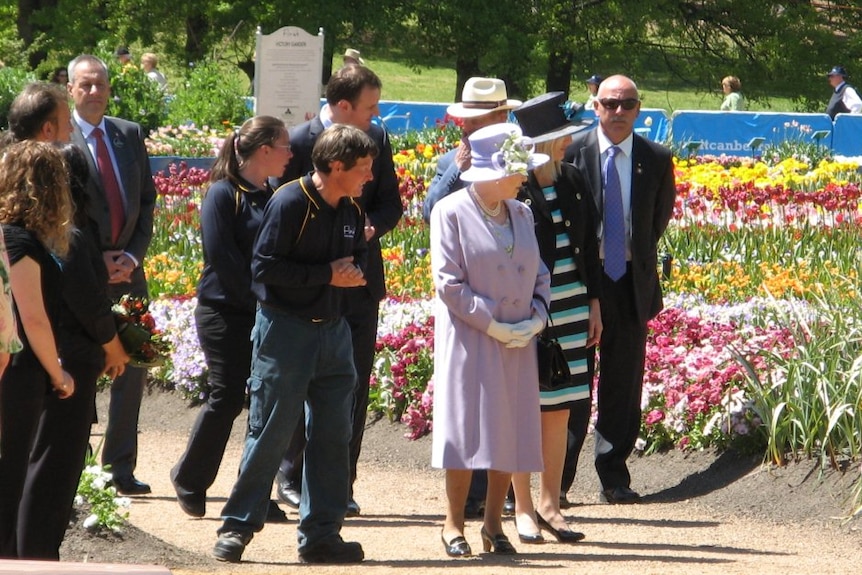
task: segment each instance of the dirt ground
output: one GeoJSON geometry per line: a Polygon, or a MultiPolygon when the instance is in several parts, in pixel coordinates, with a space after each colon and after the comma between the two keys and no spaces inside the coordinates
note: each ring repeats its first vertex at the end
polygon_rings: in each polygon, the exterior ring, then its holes
{"type": "MultiPolygon", "coordinates": [[[[403,438],[404,427],[383,421],[371,424],[366,431],[356,493],[363,515],[346,521],[342,536],[362,543],[367,559],[362,566],[312,567],[298,564],[296,549],[296,513],[291,511],[288,524],[269,525],[251,541],[241,564],[221,564],[210,557],[222,504],[231,487],[241,452],[244,421],[238,421],[220,473],[211,491],[205,518],[189,519],[177,506],[167,473],[183,449],[197,410],[187,408],[180,398],[164,391],[145,395],[140,427],[140,452],[137,476],[153,486],[153,494],[133,499],[129,525],[121,536],[90,536],[79,525],[70,529],[61,552],[64,561],[159,564],[177,574],[230,573],[243,574],[344,573],[425,575],[456,567],[466,573],[519,573],[534,571],[659,574],[796,573],[855,573],[862,559],[862,518],[847,519],[853,482],[860,472],[858,464],[843,473],[828,472],[824,475],[809,461],[778,469],[764,468],[757,457],[711,452],[663,454],[632,458],[633,487],[644,495],[643,505],[613,506],[598,503],[598,484],[591,462],[592,443],[588,440],[577,481],[568,498],[578,504],[566,513],[574,527],[588,535],[585,541],[571,546],[550,540],[543,545],[520,545],[512,520],[504,528],[520,553],[510,558],[479,553],[466,561],[446,558],[439,538],[444,506],[442,471],[430,468],[430,437],[413,442],[403,438]]],[[[475,552],[480,551],[480,521],[470,521],[465,533],[475,552]]],[[[99,396],[100,418],[106,413],[106,397],[99,396]]]]}

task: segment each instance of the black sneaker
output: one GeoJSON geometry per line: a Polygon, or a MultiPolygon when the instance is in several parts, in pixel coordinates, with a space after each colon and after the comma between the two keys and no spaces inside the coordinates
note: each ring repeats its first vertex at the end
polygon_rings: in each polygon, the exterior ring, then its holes
{"type": "Polygon", "coordinates": [[[235,531],[230,531],[219,534],[219,537],[213,549],[212,554],[217,560],[235,563],[240,562],[243,553],[246,546],[253,539],[253,533],[246,533],[235,531]]]}
{"type": "Polygon", "coordinates": [[[342,540],[340,536],[335,536],[323,540],[311,546],[307,546],[299,550],[299,558],[302,563],[329,564],[339,564],[360,563],[364,558],[364,552],[361,546],[358,542],[346,542],[342,540]]]}

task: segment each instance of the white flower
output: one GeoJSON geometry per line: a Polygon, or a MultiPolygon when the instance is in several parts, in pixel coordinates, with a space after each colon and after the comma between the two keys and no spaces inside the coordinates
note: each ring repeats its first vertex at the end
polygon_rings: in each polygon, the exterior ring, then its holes
{"type": "Polygon", "coordinates": [[[638,437],[635,444],[634,449],[638,451],[642,451],[645,449],[646,445],[646,441],[642,438],[638,437]]]}
{"type": "Polygon", "coordinates": [[[131,499],[128,497],[117,497],[119,498],[114,498],[114,503],[119,507],[125,508],[129,508],[131,504],[131,499]]]}
{"type": "Polygon", "coordinates": [[[84,520],[83,525],[85,529],[91,529],[97,526],[99,522],[98,516],[94,514],[91,514],[84,520]]]}

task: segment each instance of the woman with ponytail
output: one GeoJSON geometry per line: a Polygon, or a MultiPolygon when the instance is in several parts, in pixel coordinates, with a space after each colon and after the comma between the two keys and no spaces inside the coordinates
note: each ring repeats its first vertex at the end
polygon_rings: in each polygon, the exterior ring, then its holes
{"type": "Polygon", "coordinates": [[[282,120],[268,116],[257,116],[248,120],[227,138],[211,172],[211,183],[201,205],[201,229],[203,245],[204,267],[197,291],[196,326],[209,371],[210,394],[193,427],[186,450],[170,473],[181,510],[194,517],[203,517],[206,510],[206,492],[215,480],[234,421],[242,410],[251,361],[250,333],[255,321],[256,300],[251,288],[250,264],[253,244],[265,206],[273,193],[267,178],[282,176],[292,155],[287,130],[282,120]]]}

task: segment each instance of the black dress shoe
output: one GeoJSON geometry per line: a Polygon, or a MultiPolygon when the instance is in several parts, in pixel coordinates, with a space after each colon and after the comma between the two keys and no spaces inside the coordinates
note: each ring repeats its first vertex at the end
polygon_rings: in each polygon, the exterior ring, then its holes
{"type": "Polygon", "coordinates": [[[522,543],[529,544],[540,544],[546,542],[540,531],[535,534],[525,534],[521,533],[518,529],[517,519],[514,518],[515,527],[518,534],[519,539],[522,543]]]}
{"type": "Polygon", "coordinates": [[[612,504],[633,504],[641,502],[641,496],[636,492],[627,487],[617,487],[615,488],[604,489],[600,494],[600,499],[605,502],[612,504]]]}
{"type": "Polygon", "coordinates": [[[305,563],[326,564],[337,564],[360,563],[364,558],[364,552],[361,546],[358,542],[346,542],[342,540],[340,536],[333,536],[323,540],[311,546],[306,546],[299,550],[299,555],[300,561],[305,563]]]}
{"type": "Polygon", "coordinates": [[[111,480],[119,495],[142,495],[151,493],[151,488],[149,485],[138,480],[133,476],[127,476],[123,477],[116,477],[111,480]]]}
{"type": "Polygon", "coordinates": [[[278,499],[292,509],[298,509],[301,501],[301,491],[295,484],[286,479],[282,473],[278,471],[276,479],[276,491],[278,499]]]}
{"type": "Polygon", "coordinates": [[[205,516],[206,508],[206,494],[193,493],[183,488],[177,483],[175,470],[172,469],[170,475],[171,482],[176,493],[177,501],[182,511],[191,517],[200,518],[205,516]]]}
{"type": "Polygon", "coordinates": [[[351,497],[348,502],[347,506],[346,517],[355,517],[361,515],[361,509],[357,502],[351,497]]]}
{"type": "Polygon", "coordinates": [[[495,554],[508,555],[516,554],[517,552],[508,539],[505,534],[501,533],[492,536],[482,526],[480,533],[483,543],[483,550],[486,552],[490,552],[495,554]]]}
{"type": "Polygon", "coordinates": [[[550,525],[550,523],[544,519],[541,515],[537,514],[537,518],[540,528],[547,530],[555,537],[558,542],[565,543],[575,543],[584,539],[586,534],[579,532],[568,529],[559,530],[550,525]]]}
{"type": "Polygon", "coordinates": [[[472,550],[469,544],[463,536],[458,536],[447,542],[441,531],[441,537],[447,556],[456,558],[465,557],[470,557],[472,554],[472,550]]]}
{"type": "Polygon", "coordinates": [[[278,505],[276,501],[270,499],[265,520],[265,523],[272,524],[287,523],[288,519],[286,513],[278,505]]]}
{"type": "Polygon", "coordinates": [[[464,510],[465,518],[468,519],[476,519],[484,517],[484,501],[468,498],[465,504],[464,510]]]}
{"type": "Polygon", "coordinates": [[[503,511],[503,515],[511,516],[515,514],[515,501],[513,497],[509,497],[507,496],[504,502],[503,511]]]}

